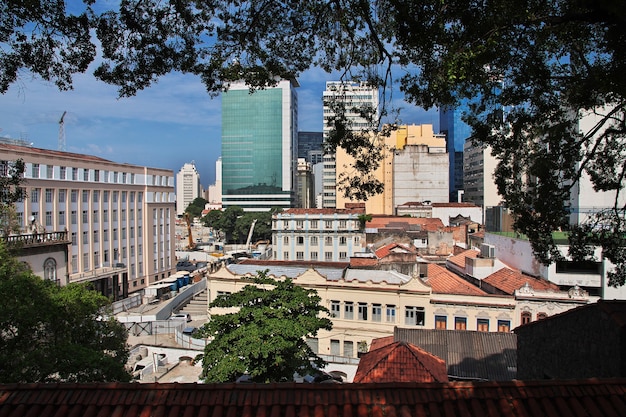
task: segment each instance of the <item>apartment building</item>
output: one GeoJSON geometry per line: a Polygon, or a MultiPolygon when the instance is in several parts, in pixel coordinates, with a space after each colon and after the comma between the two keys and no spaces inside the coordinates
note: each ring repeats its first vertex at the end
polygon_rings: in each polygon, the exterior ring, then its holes
{"type": "MultiPolygon", "coordinates": [[[[314,264],[303,262],[246,261],[239,264],[233,264],[207,275],[207,284],[209,303],[221,294],[237,292],[250,282],[240,278],[254,275],[260,270],[269,269],[268,275],[280,278],[292,278],[297,285],[316,290],[321,299],[321,304],[329,310],[333,324],[332,331],[321,330],[316,337],[308,340],[314,351],[320,354],[356,358],[359,352],[366,352],[373,339],[393,335],[395,327],[508,332],[520,323],[515,311],[516,307],[514,298],[509,296],[488,295],[442,268],[428,277],[428,283],[418,277],[387,270],[346,269],[346,265],[327,263],[314,264]]],[[[226,313],[226,309],[212,308],[210,314],[226,313]]]]}
{"type": "Polygon", "coordinates": [[[362,246],[364,234],[360,227],[359,215],[364,214],[363,209],[305,209],[293,208],[273,215],[272,224],[272,234],[273,260],[291,260],[304,261],[347,262],[354,253],[362,251],[362,246]]]}
{"type": "Polygon", "coordinates": [[[57,231],[67,231],[69,241],[67,278],[60,281],[62,285],[72,282],[89,282],[104,295],[119,299],[175,272],[175,207],[174,176],[171,170],[144,167],[118,163],[94,156],[43,149],[9,143],[0,143],[0,165],[22,158],[26,166],[23,185],[27,197],[16,204],[18,221],[25,232],[47,233],[57,231]]]}
{"type": "Polygon", "coordinates": [[[194,161],[190,163],[185,163],[178,173],[176,175],[176,211],[178,216],[182,216],[188,206],[197,198],[202,196],[202,187],[200,181],[200,176],[197,170],[194,161]]]}

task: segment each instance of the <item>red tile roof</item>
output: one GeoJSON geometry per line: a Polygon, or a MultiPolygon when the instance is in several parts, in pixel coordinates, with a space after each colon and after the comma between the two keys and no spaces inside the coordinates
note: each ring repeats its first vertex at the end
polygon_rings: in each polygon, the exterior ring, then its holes
{"type": "Polygon", "coordinates": [[[355,257],[351,257],[350,260],[350,267],[356,268],[361,267],[370,267],[378,265],[379,262],[378,259],[374,258],[355,257]]]}
{"type": "Polygon", "coordinates": [[[514,295],[515,291],[519,289],[527,283],[536,291],[557,291],[560,289],[557,285],[545,280],[539,279],[526,275],[525,275],[518,271],[512,270],[508,268],[502,268],[483,279],[483,281],[500,290],[510,295],[514,295]]]}
{"type": "Polygon", "coordinates": [[[387,256],[393,252],[407,253],[418,254],[417,249],[411,245],[395,243],[391,243],[381,247],[375,251],[377,258],[381,259],[387,256]]]}
{"type": "Polygon", "coordinates": [[[355,383],[414,382],[444,382],[448,381],[446,364],[442,359],[425,351],[418,347],[407,342],[399,341],[364,354],[360,359],[354,379],[355,383]]]}
{"type": "Polygon", "coordinates": [[[372,351],[394,343],[394,336],[385,336],[387,337],[376,338],[372,340],[370,347],[370,351],[372,351]]]}
{"type": "Polygon", "coordinates": [[[490,416],[537,417],[583,416],[587,417],[626,416],[626,379],[589,379],[585,380],[567,380],[488,382],[351,384],[184,384],[177,383],[159,384],[114,383],[106,384],[40,384],[0,385],[0,417],[26,417],[80,416],[85,417],[110,416],[138,417],[143,416],[184,417],[271,416],[292,417],[309,416],[363,417],[370,416],[383,417],[396,416],[485,417],[490,416]]]}
{"type": "Polygon", "coordinates": [[[475,295],[487,295],[486,292],[459,277],[445,268],[435,264],[428,264],[427,269],[427,276],[425,280],[426,283],[431,286],[433,293],[444,294],[475,295]]]}
{"type": "Polygon", "coordinates": [[[443,227],[443,222],[438,218],[422,218],[414,217],[390,216],[374,215],[371,221],[366,223],[366,228],[372,228],[379,229],[393,226],[398,227],[403,224],[406,229],[410,225],[421,225],[422,230],[435,231],[443,227]]]}
{"type": "Polygon", "coordinates": [[[457,266],[462,269],[464,269],[466,264],[466,258],[477,258],[480,253],[481,252],[471,249],[470,250],[466,250],[462,252],[447,259],[447,261],[457,266]]]}
{"type": "Polygon", "coordinates": [[[459,208],[463,207],[468,208],[475,208],[480,207],[473,203],[467,202],[449,202],[447,203],[432,203],[432,207],[442,207],[440,208],[448,207],[452,208],[453,207],[459,208]]]}

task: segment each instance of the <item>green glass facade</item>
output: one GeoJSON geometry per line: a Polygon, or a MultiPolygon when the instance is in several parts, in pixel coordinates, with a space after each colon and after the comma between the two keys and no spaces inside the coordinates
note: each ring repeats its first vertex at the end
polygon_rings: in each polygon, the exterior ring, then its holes
{"type": "Polygon", "coordinates": [[[284,114],[283,88],[270,88],[250,94],[247,88],[230,90],[222,95],[222,198],[224,207],[235,205],[250,209],[268,206],[289,206],[292,198],[291,184],[284,184],[284,170],[292,170],[290,165],[284,166],[285,152],[291,153],[290,139],[284,140],[285,128],[284,123],[292,118],[292,114],[284,114]]]}

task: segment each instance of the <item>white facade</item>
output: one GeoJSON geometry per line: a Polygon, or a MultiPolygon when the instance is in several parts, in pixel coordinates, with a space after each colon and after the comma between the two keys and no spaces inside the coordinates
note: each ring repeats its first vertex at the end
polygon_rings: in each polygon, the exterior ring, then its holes
{"type": "MultiPolygon", "coordinates": [[[[323,130],[324,140],[325,142],[331,129],[327,122],[335,116],[332,104],[345,106],[347,119],[351,122],[351,126],[353,130],[360,130],[373,129],[377,128],[376,121],[367,120],[359,111],[361,109],[371,108],[377,116],[379,101],[379,93],[377,88],[373,88],[366,83],[334,81],[326,82],[326,89],[323,94],[323,103],[324,121],[323,130]]],[[[323,160],[324,165],[323,172],[323,199],[322,203],[324,208],[336,208],[336,196],[337,192],[336,187],[336,168],[335,155],[325,154],[323,160]]]]}
{"type": "Polygon", "coordinates": [[[208,209],[221,209],[222,205],[222,162],[220,156],[216,161],[215,167],[216,179],[215,184],[209,186],[208,191],[208,199],[209,205],[208,209]]]}
{"type": "Polygon", "coordinates": [[[50,232],[67,230],[69,240],[68,263],[69,282],[90,282],[104,294],[115,299],[124,297],[130,292],[140,290],[152,282],[170,275],[175,269],[175,200],[173,171],[164,169],[150,168],[117,163],[93,156],[5,144],[0,143],[0,161],[13,161],[21,157],[26,166],[24,186],[27,198],[16,204],[18,220],[27,233],[35,227],[38,231],[50,232]]]}
{"type": "MultiPolygon", "coordinates": [[[[576,285],[583,288],[592,295],[596,295],[604,299],[619,299],[626,300],[626,287],[615,288],[608,286],[608,279],[607,274],[613,266],[609,261],[603,258],[600,248],[596,248],[594,255],[599,261],[595,263],[576,264],[568,262],[559,262],[546,266],[537,261],[532,252],[531,244],[528,240],[504,236],[490,233],[485,233],[485,243],[495,246],[496,257],[509,266],[529,275],[543,278],[563,287],[572,287],[576,285]]],[[[559,249],[564,256],[568,259],[568,247],[560,244],[559,249]]]]}
{"type": "Polygon", "coordinates": [[[272,234],[273,260],[282,260],[340,262],[349,262],[349,258],[355,253],[363,250],[364,235],[360,230],[358,216],[364,212],[358,210],[322,209],[290,209],[273,215],[272,226],[272,234]]]}
{"type": "Polygon", "coordinates": [[[202,189],[200,181],[200,176],[193,161],[190,163],[185,163],[176,176],[176,211],[178,216],[182,216],[186,209],[194,200],[202,195],[202,189]]]}

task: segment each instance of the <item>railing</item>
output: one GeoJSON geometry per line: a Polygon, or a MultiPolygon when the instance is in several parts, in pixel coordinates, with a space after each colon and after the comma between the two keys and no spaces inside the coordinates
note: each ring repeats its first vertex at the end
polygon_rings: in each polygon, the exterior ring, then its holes
{"type": "Polygon", "coordinates": [[[58,231],[54,232],[50,232],[26,234],[15,235],[11,235],[3,237],[7,245],[24,246],[42,245],[60,243],[69,243],[66,231],[58,231]]]}

